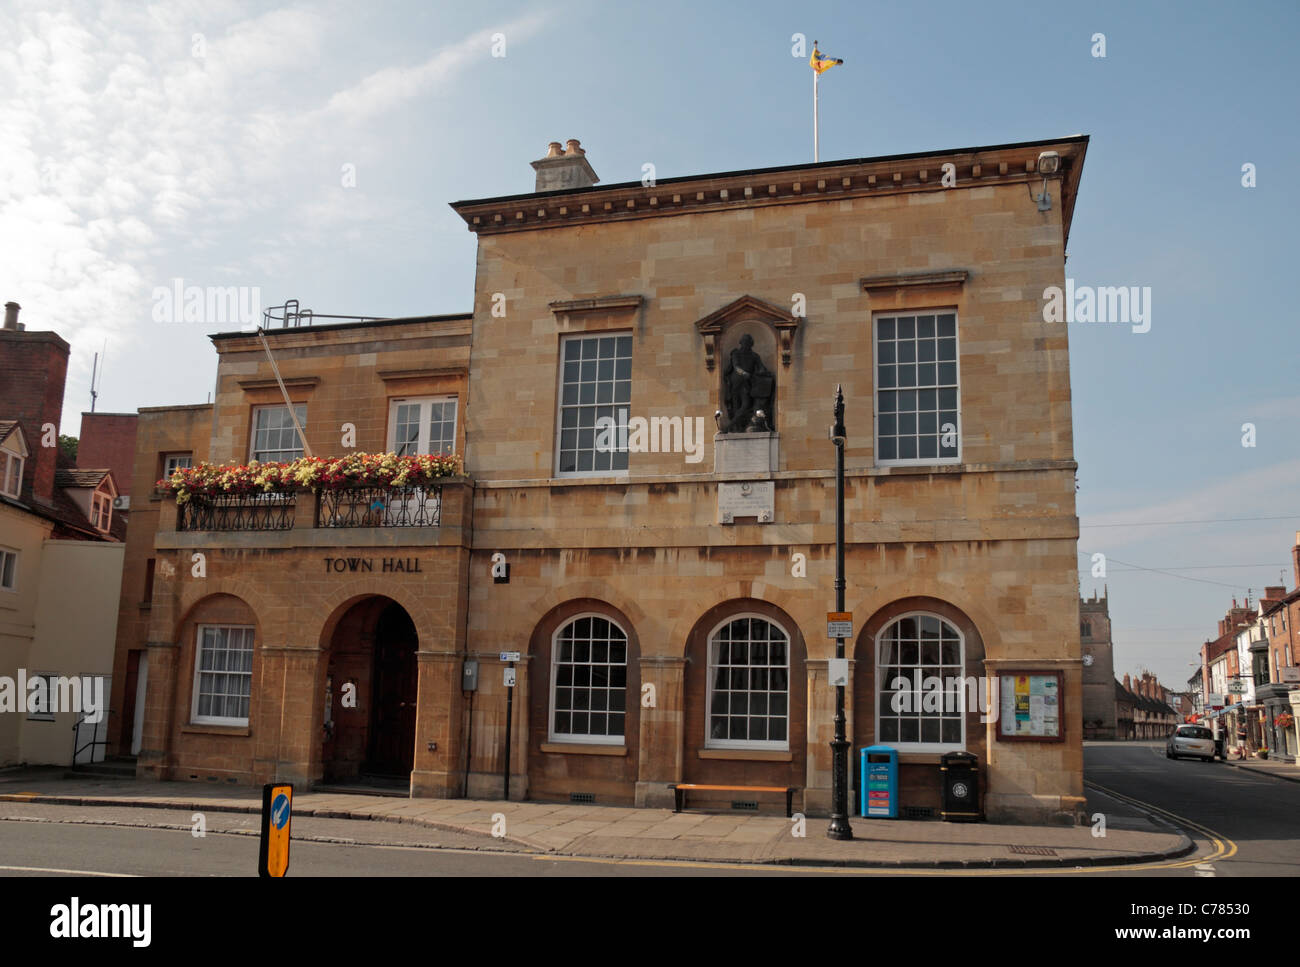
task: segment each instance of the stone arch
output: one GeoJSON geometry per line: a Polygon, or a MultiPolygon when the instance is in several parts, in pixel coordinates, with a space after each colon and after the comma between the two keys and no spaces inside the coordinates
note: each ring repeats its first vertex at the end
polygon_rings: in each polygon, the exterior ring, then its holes
{"type": "Polygon", "coordinates": [[[432,705],[429,696],[419,693],[419,641],[428,640],[402,591],[380,585],[379,590],[366,590],[376,583],[361,581],[326,597],[333,606],[325,614],[314,653],[313,691],[310,700],[312,722],[327,722],[311,746],[313,772],[329,780],[354,781],[364,773],[388,777],[408,776],[414,767],[418,709],[428,710],[432,705]]]}
{"type": "Polygon", "coordinates": [[[697,614],[684,638],[686,667],[683,695],[683,778],[685,782],[787,786],[805,786],[808,728],[807,647],[801,628],[791,611],[777,603],[756,596],[767,588],[760,582],[733,582],[720,590],[745,592],[723,597],[697,614]],[[709,652],[711,632],[730,618],[751,614],[780,626],[788,637],[785,748],[759,751],[722,749],[708,739],[709,652]]]}
{"type": "Polygon", "coordinates": [[[323,615],[315,634],[304,640],[316,642],[323,651],[328,651],[330,642],[340,620],[354,606],[366,598],[379,597],[393,601],[405,610],[414,624],[420,640],[420,650],[427,650],[432,616],[426,606],[419,602],[412,589],[371,577],[362,577],[304,604],[304,608],[314,615],[323,615]]]}
{"type": "Polygon", "coordinates": [[[252,611],[258,631],[259,645],[270,634],[268,616],[272,611],[270,602],[254,583],[241,578],[225,577],[182,583],[176,612],[178,616],[172,630],[172,640],[183,645],[180,636],[181,630],[198,607],[207,599],[217,595],[226,595],[238,599],[252,611]]]}
{"type": "MultiPolygon", "coordinates": [[[[620,613],[631,626],[628,630],[639,629],[651,620],[635,600],[623,594],[611,585],[598,579],[587,579],[565,583],[534,600],[528,607],[531,617],[529,622],[534,630],[558,608],[568,602],[582,599],[603,602],[620,613]]],[[[533,637],[530,632],[530,648],[533,637]]]]}
{"type": "MultiPolygon", "coordinates": [[[[892,599],[878,607],[861,626],[854,645],[855,672],[853,677],[855,717],[854,728],[856,746],[876,743],[876,708],[879,691],[876,679],[876,640],[881,631],[898,618],[913,612],[922,612],[937,616],[956,628],[962,637],[964,649],[962,675],[979,679],[986,674],[985,664],[986,646],[980,625],[962,608],[947,600],[931,595],[911,595],[892,599]]],[[[986,750],[985,727],[980,721],[979,705],[968,709],[965,718],[965,748],[983,758],[986,750]]]]}
{"type": "Polygon", "coordinates": [[[871,615],[859,628],[858,642],[869,622],[880,612],[891,607],[894,602],[907,598],[927,598],[955,608],[978,631],[986,656],[989,651],[1000,654],[1003,643],[993,616],[981,603],[964,594],[959,586],[927,579],[916,580],[906,578],[871,588],[869,592],[848,603],[850,611],[857,615],[871,615]]]}
{"type": "Polygon", "coordinates": [[[202,594],[192,595],[175,627],[174,638],[177,646],[174,667],[174,721],[192,724],[194,711],[200,704],[196,696],[199,641],[197,631],[201,624],[224,625],[245,625],[251,622],[254,629],[249,686],[247,722],[251,728],[257,720],[262,691],[261,681],[266,669],[264,653],[267,633],[262,611],[239,594],[213,586],[213,584],[240,585],[243,581],[208,582],[202,586],[202,594]]]}
{"type": "Polygon", "coordinates": [[[802,627],[794,616],[795,612],[793,594],[758,580],[739,580],[718,585],[684,602],[678,617],[670,630],[669,643],[675,655],[685,657],[689,637],[702,619],[702,615],[728,602],[751,599],[773,607],[782,612],[784,619],[790,623],[792,632],[798,630],[802,637],[802,627]]]}
{"type": "MultiPolygon", "coordinates": [[[[530,797],[546,800],[566,801],[574,793],[591,793],[600,801],[634,804],[634,787],[639,773],[640,726],[641,650],[637,622],[623,609],[597,597],[567,596],[565,600],[548,609],[534,625],[527,642],[531,660],[525,664],[529,678],[527,753],[530,797]],[[556,633],[570,622],[589,615],[604,618],[616,624],[627,636],[622,701],[622,755],[610,756],[574,753],[565,743],[579,740],[551,737],[554,658],[552,650],[556,633]]],[[[576,586],[569,584],[562,590],[572,592],[576,586]]],[[[619,747],[617,741],[604,744],[619,747]]]]}

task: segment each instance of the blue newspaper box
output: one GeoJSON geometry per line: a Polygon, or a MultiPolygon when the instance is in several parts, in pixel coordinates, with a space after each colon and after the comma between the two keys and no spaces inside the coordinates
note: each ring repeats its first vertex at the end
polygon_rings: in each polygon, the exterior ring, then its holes
{"type": "Polygon", "coordinates": [[[860,749],[861,762],[860,767],[859,803],[861,817],[898,818],[898,762],[896,749],[882,745],[874,745],[860,749]]]}

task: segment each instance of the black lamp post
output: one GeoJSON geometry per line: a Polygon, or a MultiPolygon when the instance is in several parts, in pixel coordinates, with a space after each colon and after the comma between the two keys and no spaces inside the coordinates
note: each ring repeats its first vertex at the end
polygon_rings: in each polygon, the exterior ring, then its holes
{"type": "MultiPolygon", "coordinates": [[[[836,708],[834,737],[831,743],[832,755],[832,806],[828,837],[837,840],[852,840],[853,834],[848,817],[848,753],[849,743],[846,736],[845,687],[840,683],[836,688],[836,708]]],[[[836,449],[836,612],[842,612],[845,606],[844,541],[844,448],[846,441],[842,387],[837,385],[834,406],[834,423],[829,434],[836,449]]],[[[845,659],[845,642],[843,637],[836,637],[836,659],[845,659]]]]}

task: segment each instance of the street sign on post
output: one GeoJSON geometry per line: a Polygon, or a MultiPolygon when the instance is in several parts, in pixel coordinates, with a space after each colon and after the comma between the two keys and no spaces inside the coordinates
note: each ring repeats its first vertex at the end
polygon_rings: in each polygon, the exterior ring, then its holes
{"type": "Polygon", "coordinates": [[[259,860],[259,877],[285,877],[289,864],[291,814],[293,789],[292,784],[281,784],[272,783],[264,785],[259,860]]]}
{"type": "Polygon", "coordinates": [[[827,635],[828,639],[847,638],[852,638],[852,612],[827,612],[827,635]]]}

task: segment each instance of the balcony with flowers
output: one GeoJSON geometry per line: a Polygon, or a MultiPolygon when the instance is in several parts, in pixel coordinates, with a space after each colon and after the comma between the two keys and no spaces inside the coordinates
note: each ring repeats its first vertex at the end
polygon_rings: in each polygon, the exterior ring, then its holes
{"type": "MultiPolygon", "coordinates": [[[[158,546],[185,546],[192,542],[179,537],[192,534],[211,544],[214,535],[287,536],[284,532],[319,532],[287,541],[291,544],[362,543],[441,543],[436,537],[414,533],[467,523],[472,485],[461,473],[461,459],[454,455],[410,455],[357,453],[335,458],[303,457],[286,463],[206,464],[180,469],[157,485],[175,501],[165,501],[158,546]],[[409,528],[409,538],[355,534],[355,538],[342,538],[339,533],[409,528]],[[174,532],[178,540],[163,536],[174,532]]],[[[267,540],[223,539],[219,542],[265,546],[267,540]]]]}

